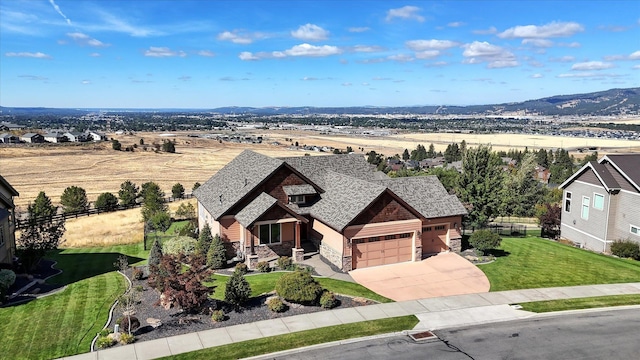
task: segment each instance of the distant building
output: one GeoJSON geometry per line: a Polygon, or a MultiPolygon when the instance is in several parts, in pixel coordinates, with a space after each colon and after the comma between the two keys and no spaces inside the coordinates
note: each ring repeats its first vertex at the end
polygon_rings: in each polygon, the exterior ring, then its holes
{"type": "Polygon", "coordinates": [[[16,136],[11,134],[5,133],[1,134],[0,135],[0,143],[6,143],[4,144],[13,143],[19,143],[20,141],[19,137],[16,136]]]}
{"type": "Polygon", "coordinates": [[[44,140],[51,143],[57,143],[66,142],[70,140],[61,132],[50,132],[44,135],[44,140]]]}
{"type": "Polygon", "coordinates": [[[24,142],[29,143],[42,143],[46,140],[44,138],[41,134],[35,133],[27,133],[23,135],[22,135],[20,139],[24,142]]]}
{"type": "Polygon", "coordinates": [[[87,133],[77,132],[66,132],[62,135],[64,136],[71,142],[84,142],[88,141],[88,137],[87,133]]]}

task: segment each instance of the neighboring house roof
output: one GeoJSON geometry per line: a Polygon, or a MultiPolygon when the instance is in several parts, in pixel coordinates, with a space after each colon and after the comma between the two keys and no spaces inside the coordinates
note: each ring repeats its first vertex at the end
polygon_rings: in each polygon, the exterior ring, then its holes
{"type": "Polygon", "coordinates": [[[640,154],[616,154],[614,155],[606,155],[598,162],[601,163],[608,162],[617,170],[640,192],[640,154]]]}
{"type": "Polygon", "coordinates": [[[375,182],[387,187],[398,196],[422,215],[426,218],[433,218],[467,214],[466,210],[462,204],[456,196],[448,194],[446,190],[436,176],[417,176],[413,177],[394,178],[385,180],[380,180],[375,182]]]}
{"type": "Polygon", "coordinates": [[[17,190],[7,182],[5,178],[0,175],[0,185],[4,186],[11,194],[13,196],[19,196],[19,194],[17,190]]]}
{"type": "Polygon", "coordinates": [[[40,134],[36,133],[26,133],[21,136],[24,138],[31,138],[35,136],[41,136],[40,134]]]}
{"type": "Polygon", "coordinates": [[[290,196],[301,195],[308,195],[315,194],[318,192],[316,190],[313,186],[306,184],[302,185],[293,185],[283,186],[283,191],[284,191],[286,195],[290,196]]]}
{"type": "Polygon", "coordinates": [[[620,186],[613,176],[605,166],[599,163],[591,160],[559,186],[560,189],[564,189],[570,184],[587,171],[592,170],[600,182],[607,191],[613,191],[620,190],[620,186]]]}

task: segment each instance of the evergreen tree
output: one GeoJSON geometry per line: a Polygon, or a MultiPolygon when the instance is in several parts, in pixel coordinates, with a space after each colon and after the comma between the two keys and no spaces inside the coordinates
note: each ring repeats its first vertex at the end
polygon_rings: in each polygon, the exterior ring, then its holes
{"type": "Polygon", "coordinates": [[[436,153],[434,144],[432,142],[429,146],[429,149],[426,154],[428,158],[432,158],[436,157],[436,153]]]}
{"type": "Polygon", "coordinates": [[[61,202],[62,206],[65,213],[87,210],[88,206],[88,202],[86,192],[83,188],[75,186],[71,186],[64,189],[60,202],[61,202]]]}
{"type": "Polygon", "coordinates": [[[118,206],[118,200],[116,196],[109,192],[106,192],[99,195],[95,203],[95,207],[98,209],[102,210],[109,211],[115,210],[118,206]]]}
{"type": "Polygon", "coordinates": [[[120,189],[118,193],[118,196],[120,200],[120,204],[123,206],[130,206],[136,204],[136,199],[138,195],[139,188],[132,182],[127,180],[121,184],[120,189]]]}
{"type": "Polygon", "coordinates": [[[192,188],[192,192],[199,188],[202,185],[198,182],[195,182],[192,188]]]}
{"type": "Polygon", "coordinates": [[[214,269],[219,269],[226,265],[226,249],[222,241],[218,235],[215,235],[212,240],[209,249],[207,253],[207,266],[211,267],[214,269]]]}
{"type": "Polygon", "coordinates": [[[408,149],[404,149],[404,151],[402,155],[402,159],[405,161],[410,159],[410,155],[408,151],[408,149]]]}
{"type": "Polygon", "coordinates": [[[37,196],[32,207],[29,211],[29,214],[35,218],[42,217],[51,217],[57,213],[57,207],[53,205],[49,197],[45,193],[44,191],[40,191],[37,196]]]}
{"type": "Polygon", "coordinates": [[[225,292],[225,301],[230,304],[234,305],[235,307],[239,307],[248,301],[248,300],[251,295],[251,288],[249,284],[246,280],[243,274],[239,271],[235,271],[229,280],[226,285],[225,292]]]}
{"type": "Polygon", "coordinates": [[[65,230],[65,222],[64,218],[55,220],[51,218],[55,213],[56,208],[52,206],[49,198],[42,192],[40,192],[34,204],[28,206],[28,224],[26,228],[22,230],[19,238],[17,239],[16,244],[22,263],[27,271],[31,271],[47,251],[57,249],[62,240],[65,230]]]}
{"type": "Polygon", "coordinates": [[[142,211],[143,219],[145,222],[150,220],[153,217],[159,212],[163,212],[168,214],[168,208],[164,201],[164,192],[160,189],[158,185],[152,182],[149,182],[142,185],[143,190],[140,193],[144,195],[143,200],[143,206],[142,211]]]}
{"type": "Polygon", "coordinates": [[[160,263],[161,259],[163,255],[161,246],[157,238],[156,238],[153,243],[149,254],[148,263],[149,265],[158,266],[160,263]]]}
{"type": "Polygon", "coordinates": [[[535,215],[535,205],[542,202],[544,197],[544,192],[541,183],[534,178],[534,174],[536,163],[536,156],[531,153],[527,153],[519,164],[518,168],[505,175],[501,195],[502,203],[500,211],[503,216],[513,216],[530,217],[535,215]]]}
{"type": "Polygon", "coordinates": [[[174,199],[180,199],[184,197],[184,190],[185,190],[183,185],[179,183],[177,183],[173,185],[172,190],[172,195],[174,199]]]}
{"type": "Polygon", "coordinates": [[[467,220],[470,225],[474,227],[484,227],[499,213],[500,197],[499,190],[502,186],[503,172],[501,166],[501,159],[492,151],[491,146],[485,145],[481,145],[477,148],[471,148],[467,150],[463,159],[463,171],[460,177],[458,194],[461,201],[467,206],[468,210],[467,220]]]}
{"type": "Polygon", "coordinates": [[[198,242],[196,246],[196,252],[203,255],[208,256],[209,249],[211,245],[213,238],[211,233],[211,229],[208,223],[204,225],[204,226],[200,232],[198,239],[198,242]]]}

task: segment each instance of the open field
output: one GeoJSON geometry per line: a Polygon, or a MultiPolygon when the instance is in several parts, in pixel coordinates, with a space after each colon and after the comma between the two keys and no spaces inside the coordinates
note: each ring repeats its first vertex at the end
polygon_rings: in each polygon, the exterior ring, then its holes
{"type": "MultiPolygon", "coordinates": [[[[108,191],[116,194],[122,181],[130,180],[139,185],[148,181],[156,181],[168,195],[173,184],[180,181],[188,193],[195,182],[204,182],[223,166],[245,149],[251,149],[269,156],[303,156],[305,152],[288,150],[287,146],[297,141],[301,145],[333,146],[342,149],[350,146],[363,154],[371,150],[387,155],[400,154],[405,148],[412,149],[418,144],[428,145],[433,143],[437,151],[444,151],[449,143],[465,140],[471,147],[481,143],[492,143],[495,150],[506,150],[510,148],[530,148],[582,147],[586,145],[606,148],[601,154],[617,151],[623,152],[640,151],[640,141],[632,141],[509,134],[484,135],[468,134],[439,134],[407,133],[385,137],[325,135],[310,131],[254,130],[253,134],[266,136],[265,144],[242,144],[187,137],[185,132],[172,137],[164,137],[157,133],[146,133],[116,136],[124,147],[137,144],[142,137],[145,144],[160,143],[165,139],[177,139],[176,154],[156,153],[150,150],[143,151],[140,146],[133,152],[118,152],[111,149],[110,143],[77,145],[9,146],[0,147],[0,172],[21,194],[15,201],[23,212],[28,203],[34,199],[39,191],[45,191],[56,204],[65,187],[74,185],[82,187],[86,190],[90,201],[94,201],[100,193],[108,191]],[[276,140],[282,145],[270,145],[276,140]]],[[[311,151],[310,155],[321,155],[311,151]]]]}

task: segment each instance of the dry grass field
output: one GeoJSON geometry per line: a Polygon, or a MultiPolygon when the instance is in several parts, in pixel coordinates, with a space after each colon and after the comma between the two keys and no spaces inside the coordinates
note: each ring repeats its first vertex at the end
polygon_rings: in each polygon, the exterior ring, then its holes
{"type": "MultiPolygon", "coordinates": [[[[400,154],[405,148],[412,149],[418,144],[428,145],[432,142],[438,151],[443,151],[449,143],[465,140],[471,146],[490,143],[497,150],[507,150],[511,148],[543,148],[590,146],[606,147],[607,151],[601,153],[616,151],[640,151],[640,141],[631,141],[508,134],[496,135],[454,134],[429,134],[407,133],[386,137],[327,136],[314,132],[258,130],[254,132],[267,138],[264,144],[238,144],[206,139],[191,138],[182,133],[170,138],[177,140],[176,154],[156,153],[150,150],[144,151],[139,147],[133,152],[113,151],[109,143],[98,144],[38,146],[14,146],[0,147],[0,173],[21,193],[15,203],[23,210],[39,191],[44,191],[57,203],[64,189],[72,185],[83,187],[87,192],[90,201],[94,201],[100,193],[108,191],[116,194],[122,181],[130,180],[139,185],[148,181],[156,181],[168,195],[174,183],[181,182],[188,193],[195,182],[204,182],[218,170],[245,149],[251,149],[269,156],[302,156],[305,152],[287,150],[287,145],[296,141],[301,145],[325,145],[344,149],[348,146],[365,149],[362,153],[373,150],[386,155],[400,154]],[[270,145],[276,140],[283,145],[270,145]]],[[[145,144],[158,143],[167,138],[154,133],[116,136],[124,147],[139,143],[140,138],[144,139],[145,144]]],[[[320,155],[312,151],[310,155],[320,155]]]]}

